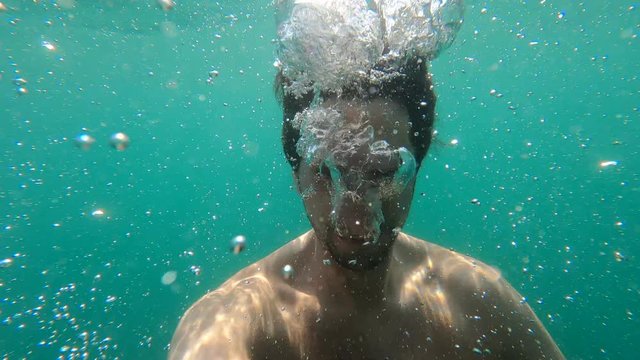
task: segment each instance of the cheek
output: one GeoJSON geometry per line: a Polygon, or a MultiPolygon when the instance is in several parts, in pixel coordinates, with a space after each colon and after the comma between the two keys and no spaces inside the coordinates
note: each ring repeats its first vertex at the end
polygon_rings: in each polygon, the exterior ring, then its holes
{"type": "Polygon", "coordinates": [[[409,211],[413,196],[413,181],[403,191],[387,197],[383,199],[382,203],[385,219],[392,221],[392,222],[405,219],[409,211]]]}
{"type": "Polygon", "coordinates": [[[308,215],[312,223],[316,225],[321,225],[326,223],[330,220],[331,208],[331,196],[329,190],[326,185],[324,186],[317,182],[303,190],[303,194],[302,195],[305,208],[308,215]]]}

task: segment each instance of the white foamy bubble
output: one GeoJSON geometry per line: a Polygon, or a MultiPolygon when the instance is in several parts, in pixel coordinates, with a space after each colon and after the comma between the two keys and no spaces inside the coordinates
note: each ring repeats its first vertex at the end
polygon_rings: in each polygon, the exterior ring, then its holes
{"type": "Polygon", "coordinates": [[[372,82],[397,71],[408,59],[417,58],[433,59],[452,43],[462,23],[463,13],[463,0],[276,0],[279,43],[277,64],[290,81],[285,90],[295,96],[301,96],[313,89],[337,91],[359,79],[368,77],[372,82]],[[373,68],[383,63],[388,72],[381,72],[373,68]]]}
{"type": "Polygon", "coordinates": [[[288,19],[279,25],[278,34],[280,39],[279,56],[282,60],[284,76],[295,80],[287,90],[297,96],[306,93],[313,85],[319,88],[337,91],[346,84],[353,81],[373,67],[383,53],[384,46],[381,25],[378,15],[369,9],[365,1],[321,0],[297,0],[291,10],[288,19]]]}
{"type": "Polygon", "coordinates": [[[434,58],[452,43],[462,23],[464,6],[462,0],[379,0],[386,26],[387,43],[391,53],[396,53],[400,56],[414,55],[430,59],[434,58]]]}

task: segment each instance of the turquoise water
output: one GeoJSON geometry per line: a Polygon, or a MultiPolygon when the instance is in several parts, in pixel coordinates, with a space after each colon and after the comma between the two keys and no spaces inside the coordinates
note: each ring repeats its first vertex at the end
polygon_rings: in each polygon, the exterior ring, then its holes
{"type": "MultiPolygon", "coordinates": [[[[99,358],[150,359],[166,357],[167,345],[182,312],[196,299],[241,268],[268,254],[309,227],[279,146],[280,111],[272,93],[275,23],[269,1],[180,1],[172,11],[164,12],[153,1],[1,0],[8,9],[0,14],[0,354],[7,359],[99,358]],[[124,152],[109,147],[109,136],[122,130],[132,141],[124,152]],[[229,252],[229,240],[239,233],[247,237],[247,249],[237,256],[229,252]],[[74,146],[74,137],[86,131],[97,141],[86,151],[74,146]],[[16,77],[26,79],[27,94],[18,95],[16,77]],[[206,82],[213,69],[220,75],[206,82]]],[[[506,1],[468,2],[465,23],[454,45],[431,65],[438,95],[438,139],[422,168],[407,232],[468,254],[500,268],[507,279],[524,294],[569,359],[634,359],[640,338],[639,221],[639,140],[640,6],[639,2],[506,1]]]]}

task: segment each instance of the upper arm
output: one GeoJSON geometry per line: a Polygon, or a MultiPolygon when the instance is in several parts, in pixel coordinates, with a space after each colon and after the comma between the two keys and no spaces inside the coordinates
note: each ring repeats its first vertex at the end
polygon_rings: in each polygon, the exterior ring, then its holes
{"type": "Polygon", "coordinates": [[[546,359],[561,360],[565,359],[560,350],[546,329],[528,304],[518,292],[502,277],[498,271],[487,265],[478,262],[465,278],[469,288],[473,289],[476,307],[487,321],[485,331],[491,339],[493,349],[501,354],[498,358],[511,359],[546,359]]]}
{"type": "Polygon", "coordinates": [[[247,308],[243,303],[242,299],[232,296],[233,292],[225,294],[214,292],[206,295],[185,312],[172,339],[169,359],[173,360],[202,359],[227,359],[231,360],[249,359],[247,345],[251,336],[251,325],[245,320],[247,308]]]}
{"type": "Polygon", "coordinates": [[[546,359],[561,360],[565,359],[563,355],[549,333],[535,314],[532,309],[519,293],[508,284],[502,277],[498,286],[501,290],[501,296],[496,303],[504,320],[503,328],[502,348],[506,358],[531,359],[546,359]]]}

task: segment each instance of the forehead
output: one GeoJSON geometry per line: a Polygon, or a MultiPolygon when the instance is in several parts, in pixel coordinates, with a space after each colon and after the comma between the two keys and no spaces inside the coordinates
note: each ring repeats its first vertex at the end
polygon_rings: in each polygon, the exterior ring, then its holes
{"type": "Polygon", "coordinates": [[[410,150],[413,150],[410,141],[410,136],[411,128],[409,122],[409,116],[406,108],[398,102],[391,100],[379,98],[371,100],[337,100],[333,99],[325,101],[322,106],[336,109],[340,114],[344,120],[343,127],[348,127],[356,130],[370,125],[374,130],[375,140],[386,140],[393,148],[405,147],[410,150]]]}

